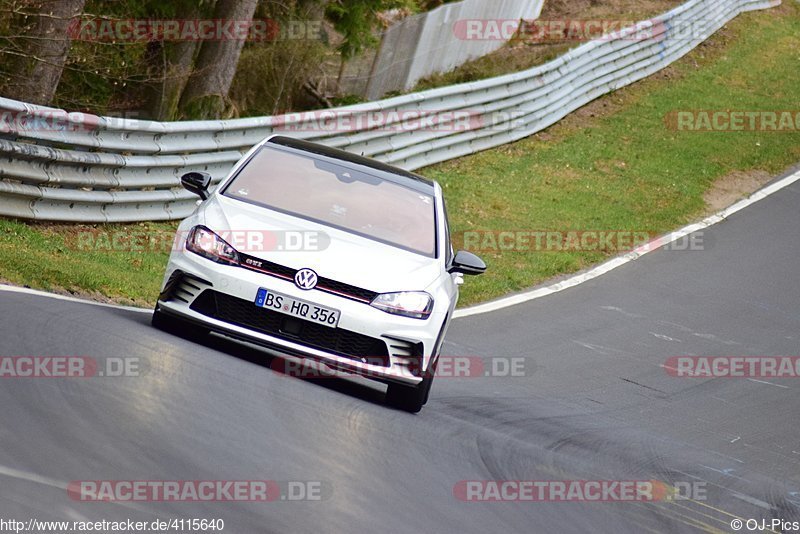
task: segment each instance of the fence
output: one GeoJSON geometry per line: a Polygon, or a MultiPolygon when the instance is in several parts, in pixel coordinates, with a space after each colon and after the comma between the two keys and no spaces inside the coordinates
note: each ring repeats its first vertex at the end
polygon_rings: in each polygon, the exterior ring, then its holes
{"type": "Polygon", "coordinates": [[[538,18],[544,0],[465,0],[455,3],[442,5],[434,10],[407,18],[386,30],[382,36],[381,46],[374,60],[365,95],[370,101],[392,91],[411,89],[421,79],[434,73],[449,71],[465,62],[485,55],[502,47],[505,42],[502,38],[479,40],[466,40],[457,35],[456,21],[505,19],[513,20],[538,18]]]}
{"type": "Polygon", "coordinates": [[[31,219],[88,222],[182,219],[194,209],[196,197],[179,187],[179,175],[190,170],[207,170],[218,183],[239,157],[255,143],[273,133],[285,133],[376,158],[412,170],[521,139],[543,129],[597,97],[646,77],[680,58],[704,40],[705,36],[685,35],[679,30],[705,20],[710,34],[741,12],[779,5],[778,0],[691,0],[671,11],[604,38],[591,41],[546,64],[522,72],[328,111],[339,118],[346,117],[361,126],[344,130],[320,127],[318,114],[214,121],[156,122],[68,115],[64,112],[0,98],[0,114],[15,118],[0,124],[0,215],[31,219]],[[390,123],[377,127],[368,118],[375,113],[399,121],[409,113],[432,113],[441,127],[395,128],[390,123]],[[58,127],[23,127],[51,116],[59,116],[58,127]],[[452,113],[468,115],[469,128],[445,127],[458,121],[452,113]]]}

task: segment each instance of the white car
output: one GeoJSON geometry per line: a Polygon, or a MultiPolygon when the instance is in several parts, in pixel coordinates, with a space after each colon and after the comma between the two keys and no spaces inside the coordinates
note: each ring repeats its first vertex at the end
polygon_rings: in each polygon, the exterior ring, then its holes
{"type": "Polygon", "coordinates": [[[315,360],[331,371],[359,374],[388,384],[387,404],[417,413],[427,401],[442,343],[456,304],[462,274],[481,274],[487,267],[477,256],[463,250],[454,255],[440,185],[407,171],[327,146],[275,135],[262,141],[247,153],[213,192],[209,191],[211,176],[202,172],[189,172],[180,179],[184,187],[202,197],[198,208],[180,224],[152,321],[155,327],[192,336],[212,331],[262,345],[280,354],[315,360]]]}

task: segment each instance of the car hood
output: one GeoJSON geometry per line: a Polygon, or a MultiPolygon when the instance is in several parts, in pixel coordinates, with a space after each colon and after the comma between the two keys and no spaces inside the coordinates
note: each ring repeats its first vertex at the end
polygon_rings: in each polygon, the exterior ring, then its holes
{"type": "Polygon", "coordinates": [[[230,241],[234,247],[251,256],[295,269],[311,268],[320,276],[380,293],[399,291],[424,290],[438,277],[440,268],[438,260],[410,252],[341,230],[219,195],[214,195],[202,205],[198,214],[201,223],[230,241]],[[285,230],[291,232],[295,241],[302,231],[318,238],[319,247],[290,247],[294,250],[277,250],[285,230]],[[258,239],[264,236],[264,246],[247,246],[248,236],[254,236],[258,239]]]}

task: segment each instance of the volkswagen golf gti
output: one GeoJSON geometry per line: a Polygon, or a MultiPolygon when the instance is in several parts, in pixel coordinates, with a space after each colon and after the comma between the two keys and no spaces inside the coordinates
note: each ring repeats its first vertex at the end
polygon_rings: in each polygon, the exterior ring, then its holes
{"type": "Polygon", "coordinates": [[[441,186],[414,173],[340,150],[283,136],[269,137],[251,149],[216,188],[212,188],[210,174],[192,171],[181,176],[182,185],[202,199],[195,211],[180,224],[151,323],[158,328],[192,337],[214,332],[258,344],[284,357],[314,360],[322,369],[367,377],[387,384],[386,404],[411,412],[418,412],[428,399],[442,343],[457,302],[462,276],[480,274],[487,268],[478,257],[466,251],[453,252],[441,186]]]}

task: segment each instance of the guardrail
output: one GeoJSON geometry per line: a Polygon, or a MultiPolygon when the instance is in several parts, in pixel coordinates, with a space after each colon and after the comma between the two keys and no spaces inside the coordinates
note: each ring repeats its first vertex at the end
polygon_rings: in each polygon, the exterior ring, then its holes
{"type": "Polygon", "coordinates": [[[363,104],[307,114],[212,121],[157,122],[82,115],[0,98],[0,215],[39,220],[99,222],[183,219],[194,209],[196,197],[178,187],[180,174],[192,170],[208,171],[218,183],[244,152],[267,135],[282,133],[363,154],[411,170],[512,142],[544,129],[595,98],[646,77],[677,60],[741,12],[780,5],[780,0],[692,0],[664,14],[578,47],[555,60],[525,71],[471,83],[450,86],[363,104]],[[437,120],[437,126],[407,127],[409,116],[429,115],[437,120]],[[697,21],[704,21],[708,35],[684,35],[681,29],[697,27],[697,21]],[[345,119],[360,127],[338,129],[345,119]],[[325,126],[324,117],[335,117],[333,128],[325,126]]]}

